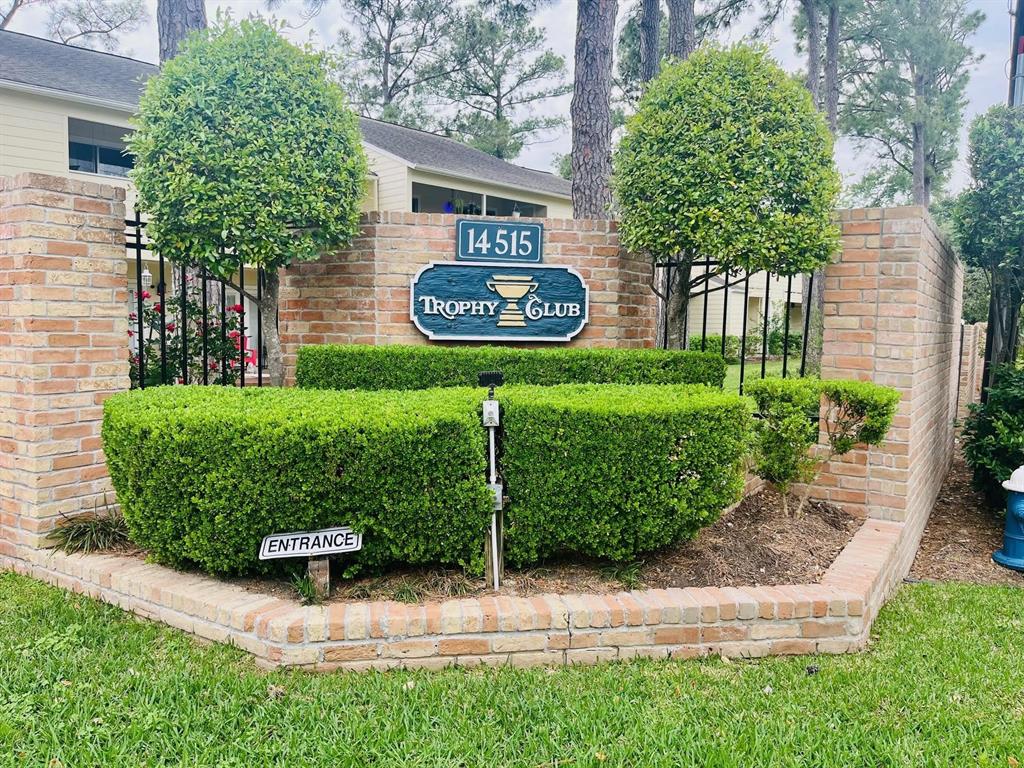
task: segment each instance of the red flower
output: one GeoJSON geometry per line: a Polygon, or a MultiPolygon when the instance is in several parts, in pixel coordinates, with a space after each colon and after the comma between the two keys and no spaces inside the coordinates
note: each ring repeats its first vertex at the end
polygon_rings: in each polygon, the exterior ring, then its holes
{"type": "Polygon", "coordinates": [[[162,309],[162,304],[160,303],[155,303],[153,306],[154,311],[160,312],[162,309]]]}
{"type": "Polygon", "coordinates": [[[243,312],[244,309],[243,304],[239,303],[226,307],[227,311],[239,313],[243,312]]]}
{"type": "Polygon", "coordinates": [[[143,290],[141,294],[142,299],[149,299],[151,296],[150,292],[146,290],[143,290]]]}
{"type": "Polygon", "coordinates": [[[169,332],[173,332],[175,330],[176,326],[174,322],[170,322],[172,323],[168,323],[166,327],[169,332]]]}
{"type": "Polygon", "coordinates": [[[234,339],[239,337],[241,333],[237,330],[232,330],[227,334],[229,338],[230,338],[234,339]]]}
{"type": "Polygon", "coordinates": [[[127,331],[129,337],[133,337],[134,335],[134,331],[130,330],[127,331]]]}

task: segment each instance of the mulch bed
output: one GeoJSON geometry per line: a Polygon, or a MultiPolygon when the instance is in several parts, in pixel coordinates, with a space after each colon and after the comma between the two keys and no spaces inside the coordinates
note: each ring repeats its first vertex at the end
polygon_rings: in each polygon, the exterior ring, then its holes
{"type": "Polygon", "coordinates": [[[911,570],[911,578],[932,581],[959,581],[980,584],[1024,587],[1024,574],[1001,567],[992,561],[991,554],[1002,546],[1004,523],[1002,513],[989,507],[984,497],[971,486],[971,473],[962,456],[958,455],[942,487],[935,507],[924,532],[920,548],[911,570]]]}
{"type": "MultiPolygon", "coordinates": [[[[808,502],[799,516],[793,514],[797,503],[791,499],[789,517],[783,515],[780,495],[768,488],[748,497],[716,523],[701,531],[695,540],[650,553],[635,563],[622,565],[599,562],[554,562],[526,570],[506,572],[502,593],[519,596],[546,593],[599,593],[624,589],[816,583],[863,522],[828,503],[808,502]]],[[[332,579],[332,600],[398,600],[409,602],[486,593],[484,579],[468,577],[458,570],[413,569],[351,580],[332,579]]],[[[247,589],[293,599],[296,591],[286,578],[234,579],[247,589]]]]}

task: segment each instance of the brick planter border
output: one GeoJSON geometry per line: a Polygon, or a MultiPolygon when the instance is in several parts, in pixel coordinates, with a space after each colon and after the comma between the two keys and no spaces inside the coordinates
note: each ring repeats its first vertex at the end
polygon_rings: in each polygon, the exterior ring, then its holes
{"type": "Polygon", "coordinates": [[[851,652],[863,648],[876,612],[907,569],[917,547],[921,526],[867,519],[818,584],[767,587],[656,589],[597,595],[569,594],[516,598],[504,596],[457,599],[414,605],[395,602],[356,602],[304,607],[297,602],[261,595],[213,579],[113,555],[69,555],[55,550],[25,550],[22,558],[0,556],[0,569],[12,570],[100,600],[204,638],[241,647],[265,667],[299,667],[319,671],[490,665],[534,666],[597,662],[640,657],[685,659],[714,653],[732,657],[851,652]]]}

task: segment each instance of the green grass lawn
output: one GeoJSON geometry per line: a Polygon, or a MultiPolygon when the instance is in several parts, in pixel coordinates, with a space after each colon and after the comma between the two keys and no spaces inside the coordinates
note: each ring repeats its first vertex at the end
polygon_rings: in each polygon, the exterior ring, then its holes
{"type": "Polygon", "coordinates": [[[127,616],[115,609],[9,574],[0,574],[0,766],[526,766],[843,766],[1011,766],[1024,759],[1024,593],[1012,588],[918,585],[905,587],[880,616],[872,649],[863,655],[738,661],[640,662],[551,670],[462,670],[336,675],[259,672],[242,652],[219,646],[202,646],[179,632],[127,616]]]}
{"type": "MultiPolygon", "coordinates": [[[[723,386],[725,391],[739,391],[740,367],[738,363],[727,366],[726,374],[723,386]]],[[[759,360],[746,361],[744,375],[745,381],[761,378],[761,365],[759,360]]],[[[766,360],[765,371],[766,376],[782,376],[782,360],[766,360]]],[[[799,376],[800,357],[791,355],[787,368],[787,377],[799,376]]]]}

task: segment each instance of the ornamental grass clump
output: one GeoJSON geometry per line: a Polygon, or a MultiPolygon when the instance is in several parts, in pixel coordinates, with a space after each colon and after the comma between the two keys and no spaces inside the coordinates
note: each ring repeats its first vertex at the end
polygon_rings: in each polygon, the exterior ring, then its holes
{"type": "MultiPolygon", "coordinates": [[[[846,454],[859,444],[877,445],[884,441],[901,397],[896,390],[863,381],[765,378],[747,383],[746,392],[756,403],[757,417],[754,428],[751,455],[754,473],[780,491],[784,512],[789,515],[788,498],[793,483],[812,483],[821,467],[833,458],[846,454]],[[812,449],[818,442],[819,426],[823,429],[826,440],[824,453],[812,454],[812,449]],[[825,409],[821,424],[816,420],[823,400],[825,409]]],[[[806,487],[799,499],[796,514],[801,512],[809,491],[806,487]]]]}

